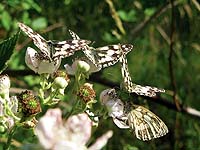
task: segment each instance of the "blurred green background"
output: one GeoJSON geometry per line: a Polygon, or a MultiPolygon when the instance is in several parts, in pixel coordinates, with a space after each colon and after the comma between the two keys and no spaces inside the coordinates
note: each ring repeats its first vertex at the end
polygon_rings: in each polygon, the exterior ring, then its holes
{"type": "MultiPolygon", "coordinates": [[[[28,25],[48,40],[63,40],[71,38],[68,32],[68,28],[75,32],[82,38],[94,41],[93,46],[98,47],[112,44],[123,43],[129,43],[134,45],[134,49],[127,55],[129,66],[129,70],[135,83],[145,85],[149,85],[163,88],[167,90],[166,94],[161,95],[169,101],[173,103],[172,92],[172,88],[169,69],[170,37],[171,31],[173,28],[173,64],[174,78],[179,99],[182,104],[200,110],[200,33],[200,5],[197,0],[180,0],[174,1],[174,16],[172,12],[170,1],[160,0],[111,0],[113,1],[105,0],[47,0],[43,1],[39,0],[1,0],[0,5],[0,40],[2,41],[18,31],[17,21],[28,25]],[[113,6],[108,2],[112,2],[113,6]]],[[[112,138],[104,149],[107,150],[148,150],[156,149],[160,150],[173,149],[200,149],[200,118],[195,117],[175,111],[163,105],[157,104],[142,98],[139,103],[146,105],[165,122],[169,129],[169,134],[161,138],[148,142],[144,142],[137,140],[135,136],[127,130],[121,130],[114,125],[111,118],[105,120],[101,120],[99,126],[94,134],[93,138],[97,137],[109,129],[115,130],[112,138]]],[[[24,60],[24,56],[27,46],[34,45],[30,41],[28,37],[21,33],[15,52],[10,61],[7,70],[27,70],[24,60]]],[[[35,90],[34,89],[39,82],[36,76],[24,76],[22,72],[21,75],[11,74],[11,81],[13,87],[35,90]]],[[[96,74],[109,80],[120,84],[121,78],[120,65],[118,64],[96,74]]],[[[29,142],[30,135],[24,132],[23,135],[19,132],[16,136],[16,140],[24,143],[29,142]]],[[[94,87],[98,95],[100,91],[106,88],[103,84],[94,83],[94,87]]],[[[77,55],[65,59],[63,63],[71,63],[73,58],[77,57],[77,55]]]]}

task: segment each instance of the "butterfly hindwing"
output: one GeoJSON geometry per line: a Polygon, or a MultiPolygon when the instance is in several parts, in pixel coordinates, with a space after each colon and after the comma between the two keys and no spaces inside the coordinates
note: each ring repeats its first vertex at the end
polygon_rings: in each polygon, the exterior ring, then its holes
{"type": "Polygon", "coordinates": [[[139,95],[142,95],[152,97],[156,96],[156,93],[159,92],[165,92],[165,90],[164,89],[160,89],[156,87],[147,86],[143,86],[135,84],[133,84],[128,68],[128,66],[127,59],[125,54],[124,53],[120,59],[121,65],[121,70],[123,81],[123,85],[126,90],[130,93],[135,93],[139,95]]]}
{"type": "Polygon", "coordinates": [[[156,115],[149,110],[142,106],[135,105],[131,105],[133,106],[133,109],[127,114],[127,118],[126,123],[127,124],[133,129],[135,134],[138,139],[145,141],[149,140],[163,136],[168,133],[168,129],[164,122],[156,115]]]}
{"type": "Polygon", "coordinates": [[[128,54],[126,53],[130,52],[133,47],[131,44],[120,44],[116,45],[110,45],[98,48],[95,49],[94,52],[93,51],[95,58],[96,56],[95,63],[102,66],[102,68],[108,67],[112,65],[113,65],[118,62],[122,54],[123,53],[128,54]]]}

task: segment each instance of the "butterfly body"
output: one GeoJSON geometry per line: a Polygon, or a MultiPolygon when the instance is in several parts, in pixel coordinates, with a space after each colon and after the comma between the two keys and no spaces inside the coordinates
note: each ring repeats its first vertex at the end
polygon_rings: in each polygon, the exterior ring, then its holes
{"type": "MultiPolygon", "coordinates": [[[[117,63],[119,60],[122,54],[122,53],[126,54],[132,50],[133,46],[134,45],[128,44],[117,44],[113,45],[110,45],[102,47],[94,48],[95,47],[90,47],[87,45],[82,49],[87,58],[95,65],[99,68],[103,68],[111,66],[117,63]]],[[[70,33],[73,39],[80,39],[79,36],[75,33],[73,31],[69,30],[70,33]]]]}

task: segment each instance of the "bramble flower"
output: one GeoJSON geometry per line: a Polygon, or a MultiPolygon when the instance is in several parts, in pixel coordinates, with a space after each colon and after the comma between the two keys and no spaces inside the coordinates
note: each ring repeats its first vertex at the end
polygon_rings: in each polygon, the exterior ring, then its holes
{"type": "Polygon", "coordinates": [[[14,115],[16,115],[18,110],[18,101],[16,97],[16,96],[9,97],[10,81],[9,77],[6,75],[1,75],[0,78],[0,127],[1,133],[11,129],[14,126],[15,122],[20,120],[21,119],[14,115]]]}
{"type": "Polygon", "coordinates": [[[75,150],[99,150],[106,144],[108,140],[112,135],[112,131],[110,131],[105,134],[101,137],[97,139],[97,140],[91,147],[87,148],[86,144],[89,140],[91,136],[92,122],[89,117],[85,113],[76,115],[70,117],[63,123],[61,111],[61,110],[57,108],[58,109],[49,109],[43,117],[39,120],[38,124],[35,129],[35,132],[38,137],[41,144],[45,149],[58,150],[56,149],[62,150],[60,149],[75,150]]]}
{"type": "Polygon", "coordinates": [[[46,73],[51,74],[56,71],[59,67],[61,63],[61,59],[57,59],[53,61],[50,61],[48,57],[45,57],[45,55],[41,53],[38,53],[37,51],[30,47],[28,47],[26,53],[25,58],[25,62],[30,69],[39,74],[41,74],[46,73]]]}

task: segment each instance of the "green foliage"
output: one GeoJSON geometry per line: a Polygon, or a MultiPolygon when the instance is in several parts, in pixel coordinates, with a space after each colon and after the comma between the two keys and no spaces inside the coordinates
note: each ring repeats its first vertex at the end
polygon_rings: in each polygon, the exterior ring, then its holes
{"type": "Polygon", "coordinates": [[[11,24],[11,18],[10,14],[6,11],[3,11],[1,15],[1,21],[3,26],[6,30],[10,30],[11,24]]]}
{"type": "Polygon", "coordinates": [[[1,42],[0,45],[0,63],[1,61],[0,66],[0,72],[1,72],[5,69],[10,58],[13,53],[18,37],[19,33],[18,31],[14,36],[6,40],[1,42]]]}
{"type": "Polygon", "coordinates": [[[137,20],[136,15],[136,14],[135,10],[131,10],[128,12],[123,11],[125,10],[119,10],[118,13],[122,20],[124,21],[131,22],[135,22],[137,20]]]}

